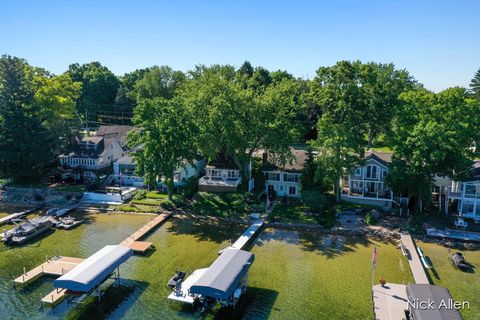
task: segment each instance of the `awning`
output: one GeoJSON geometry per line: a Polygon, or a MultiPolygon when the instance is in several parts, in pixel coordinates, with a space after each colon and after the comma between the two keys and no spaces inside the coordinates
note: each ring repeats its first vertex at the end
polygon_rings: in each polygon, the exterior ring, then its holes
{"type": "Polygon", "coordinates": [[[71,291],[84,292],[88,292],[106,280],[115,269],[117,268],[131,256],[133,255],[133,251],[129,248],[119,245],[109,245],[98,251],[86,259],[71,270],[53,282],[54,287],[66,289],[71,291]]]}
{"type": "Polygon", "coordinates": [[[415,320],[461,320],[462,318],[458,310],[453,308],[453,299],[448,289],[433,285],[427,284],[411,284],[406,286],[406,291],[409,302],[409,309],[415,320]]]}
{"type": "Polygon", "coordinates": [[[205,297],[210,297],[219,300],[225,300],[229,298],[247,273],[254,259],[254,255],[249,252],[236,249],[225,249],[222,253],[208,269],[190,288],[190,293],[199,294],[205,297]]]}

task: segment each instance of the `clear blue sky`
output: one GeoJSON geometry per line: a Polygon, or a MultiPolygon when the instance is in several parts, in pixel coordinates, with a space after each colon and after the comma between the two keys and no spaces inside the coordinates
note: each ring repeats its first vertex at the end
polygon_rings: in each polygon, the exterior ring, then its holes
{"type": "Polygon", "coordinates": [[[210,64],[215,63],[239,65],[245,60],[272,70],[283,69],[299,76],[312,78],[318,66],[329,66],[342,59],[383,62],[393,62],[397,67],[408,69],[413,76],[428,88],[437,91],[450,86],[467,86],[480,64],[480,0],[447,0],[408,0],[294,1],[271,0],[175,1],[91,1],[5,0],[0,7],[0,52],[22,57],[57,74],[65,71],[70,63],[100,61],[118,75],[143,67],[166,64],[184,71],[199,63],[210,64]]]}

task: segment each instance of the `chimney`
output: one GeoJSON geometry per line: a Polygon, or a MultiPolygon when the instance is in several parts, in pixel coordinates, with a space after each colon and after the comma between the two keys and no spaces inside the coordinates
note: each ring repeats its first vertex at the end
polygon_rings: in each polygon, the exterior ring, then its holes
{"type": "Polygon", "coordinates": [[[264,152],[262,154],[262,161],[263,165],[266,165],[268,162],[268,153],[265,149],[264,152]]]}

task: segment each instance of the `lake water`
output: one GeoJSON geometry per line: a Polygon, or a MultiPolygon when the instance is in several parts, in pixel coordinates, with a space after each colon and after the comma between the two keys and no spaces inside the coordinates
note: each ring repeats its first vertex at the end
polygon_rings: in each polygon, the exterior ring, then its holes
{"type": "Polygon", "coordinates": [[[217,252],[241,234],[245,228],[235,226],[200,223],[182,219],[173,219],[165,223],[147,238],[157,247],[150,255],[133,257],[121,266],[121,286],[108,289],[101,304],[92,301],[76,306],[62,304],[53,310],[40,308],[40,296],[52,291],[52,279],[43,278],[22,289],[13,290],[12,277],[21,274],[24,266],[28,269],[42,263],[46,256],[61,255],[86,258],[107,244],[117,244],[152,218],[153,216],[90,214],[86,223],[70,231],[58,230],[43,237],[40,241],[20,247],[12,248],[0,245],[0,314],[3,319],[142,319],[371,319],[373,315],[371,296],[371,257],[374,243],[378,247],[376,282],[383,275],[388,282],[404,283],[412,282],[412,277],[405,259],[393,244],[377,241],[367,238],[325,236],[312,233],[265,229],[250,250],[255,254],[255,261],[250,271],[248,291],[235,310],[230,309],[214,310],[206,315],[191,311],[190,307],[169,302],[166,298],[170,292],[165,284],[178,268],[190,272],[198,268],[208,267],[217,257],[217,252]]]}

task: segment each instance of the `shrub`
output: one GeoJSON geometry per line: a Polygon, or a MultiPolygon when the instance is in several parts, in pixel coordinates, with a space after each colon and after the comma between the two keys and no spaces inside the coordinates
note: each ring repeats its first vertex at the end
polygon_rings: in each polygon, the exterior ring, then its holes
{"type": "Polygon", "coordinates": [[[147,191],[143,189],[142,190],[138,190],[134,196],[133,199],[135,200],[139,200],[146,199],[147,195],[147,191]]]}
{"type": "Polygon", "coordinates": [[[372,225],[376,225],[377,224],[377,220],[375,218],[372,214],[370,210],[366,215],[365,218],[365,223],[370,226],[372,225]]]}
{"type": "Polygon", "coordinates": [[[304,203],[308,208],[310,210],[316,212],[320,212],[322,209],[326,200],[325,197],[320,191],[316,190],[305,190],[303,191],[302,192],[302,199],[304,203]]]}
{"type": "Polygon", "coordinates": [[[422,220],[420,214],[414,214],[410,216],[407,221],[406,227],[409,232],[413,234],[422,234],[424,233],[424,229],[422,224],[422,220]]]}

